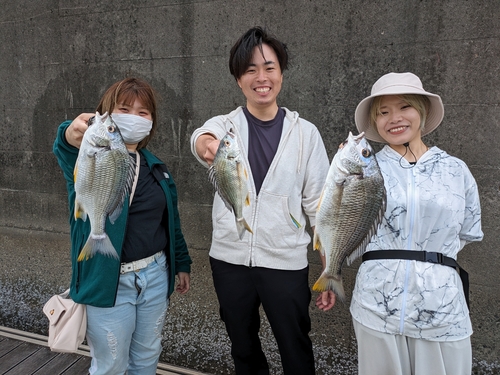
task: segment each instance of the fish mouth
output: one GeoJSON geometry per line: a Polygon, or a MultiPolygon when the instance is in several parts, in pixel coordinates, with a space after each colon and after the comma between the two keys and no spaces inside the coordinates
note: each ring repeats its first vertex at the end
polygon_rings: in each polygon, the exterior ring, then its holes
{"type": "Polygon", "coordinates": [[[360,133],[356,136],[353,135],[354,140],[357,141],[360,139],[361,139],[365,136],[365,132],[362,132],[360,133]]]}
{"type": "Polygon", "coordinates": [[[232,138],[233,138],[234,140],[235,136],[233,128],[230,128],[228,132],[227,131],[227,135],[228,135],[232,138]]]}
{"type": "Polygon", "coordinates": [[[349,140],[354,141],[355,144],[357,144],[364,138],[365,134],[364,132],[359,133],[358,135],[353,135],[352,132],[349,132],[348,138],[339,145],[339,149],[343,149],[349,142],[349,140]]]}

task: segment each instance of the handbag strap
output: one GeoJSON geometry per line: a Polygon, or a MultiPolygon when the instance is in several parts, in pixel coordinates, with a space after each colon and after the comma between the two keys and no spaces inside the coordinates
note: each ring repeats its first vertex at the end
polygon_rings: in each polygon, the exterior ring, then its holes
{"type": "Polygon", "coordinates": [[[363,254],[362,259],[363,262],[369,260],[393,259],[408,260],[412,260],[444,265],[458,270],[462,283],[467,306],[469,307],[469,280],[468,273],[457,263],[455,259],[446,256],[438,252],[419,251],[401,250],[378,250],[374,251],[370,251],[363,254]]]}

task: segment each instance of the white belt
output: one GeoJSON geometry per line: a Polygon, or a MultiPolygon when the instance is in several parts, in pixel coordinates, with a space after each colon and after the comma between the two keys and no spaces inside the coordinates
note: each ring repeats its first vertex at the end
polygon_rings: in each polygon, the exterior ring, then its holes
{"type": "Polygon", "coordinates": [[[163,254],[163,250],[159,252],[146,258],[145,258],[135,261],[127,263],[122,263],[120,269],[120,273],[122,274],[133,271],[137,271],[146,267],[151,263],[154,261],[163,254]]]}

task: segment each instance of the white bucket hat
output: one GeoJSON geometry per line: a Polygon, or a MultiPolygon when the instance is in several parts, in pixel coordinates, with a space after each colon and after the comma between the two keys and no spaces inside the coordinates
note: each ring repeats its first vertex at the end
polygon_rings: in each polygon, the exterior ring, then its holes
{"type": "Polygon", "coordinates": [[[378,96],[391,95],[416,94],[427,96],[430,100],[430,105],[424,127],[421,134],[423,136],[435,130],[440,124],[444,116],[444,107],[440,96],[425,91],[421,81],[415,74],[408,73],[389,73],[383,76],[376,81],[372,88],[370,96],[362,100],[358,105],[355,112],[355,120],[356,126],[359,132],[365,132],[366,139],[382,143],[387,143],[378,133],[376,129],[370,124],[370,109],[373,98],[378,96]]]}

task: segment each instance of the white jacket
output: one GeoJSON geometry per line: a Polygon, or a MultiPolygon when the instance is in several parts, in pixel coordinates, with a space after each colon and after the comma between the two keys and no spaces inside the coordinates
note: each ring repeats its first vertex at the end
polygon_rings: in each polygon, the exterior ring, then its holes
{"type": "Polygon", "coordinates": [[[286,113],[280,142],[275,156],[270,166],[258,196],[256,196],[253,178],[248,161],[248,124],[241,106],[227,115],[217,116],[209,120],[191,135],[191,150],[200,163],[208,167],[207,163],[200,159],[195,150],[196,139],[202,134],[209,133],[220,139],[232,128],[237,137],[243,156],[243,163],[249,174],[250,205],[243,208],[243,215],[254,234],[246,232],[242,240],[239,239],[236,229],[234,214],[228,210],[217,193],[214,197],[212,215],[213,229],[210,256],[219,260],[234,264],[286,270],[297,270],[307,267],[307,247],[311,239],[305,229],[307,217],[311,226],[315,226],[315,218],[318,202],[329,167],[329,162],[323,142],[318,130],[313,124],[299,117],[298,113],[292,112],[285,108],[286,113]]]}
{"type": "MultiPolygon", "coordinates": [[[[404,250],[423,250],[441,253],[456,260],[458,252],[469,242],[483,239],[481,227],[481,212],[477,185],[466,164],[434,146],[420,158],[414,167],[389,146],[385,146],[376,156],[384,177],[387,194],[387,209],[380,227],[368,246],[367,251],[399,249],[404,250]]],[[[472,328],[460,278],[456,270],[448,266],[408,260],[370,260],[360,264],[350,308],[353,318],[365,326],[375,330],[391,334],[399,334],[434,341],[456,341],[472,335],[472,328]]]]}

